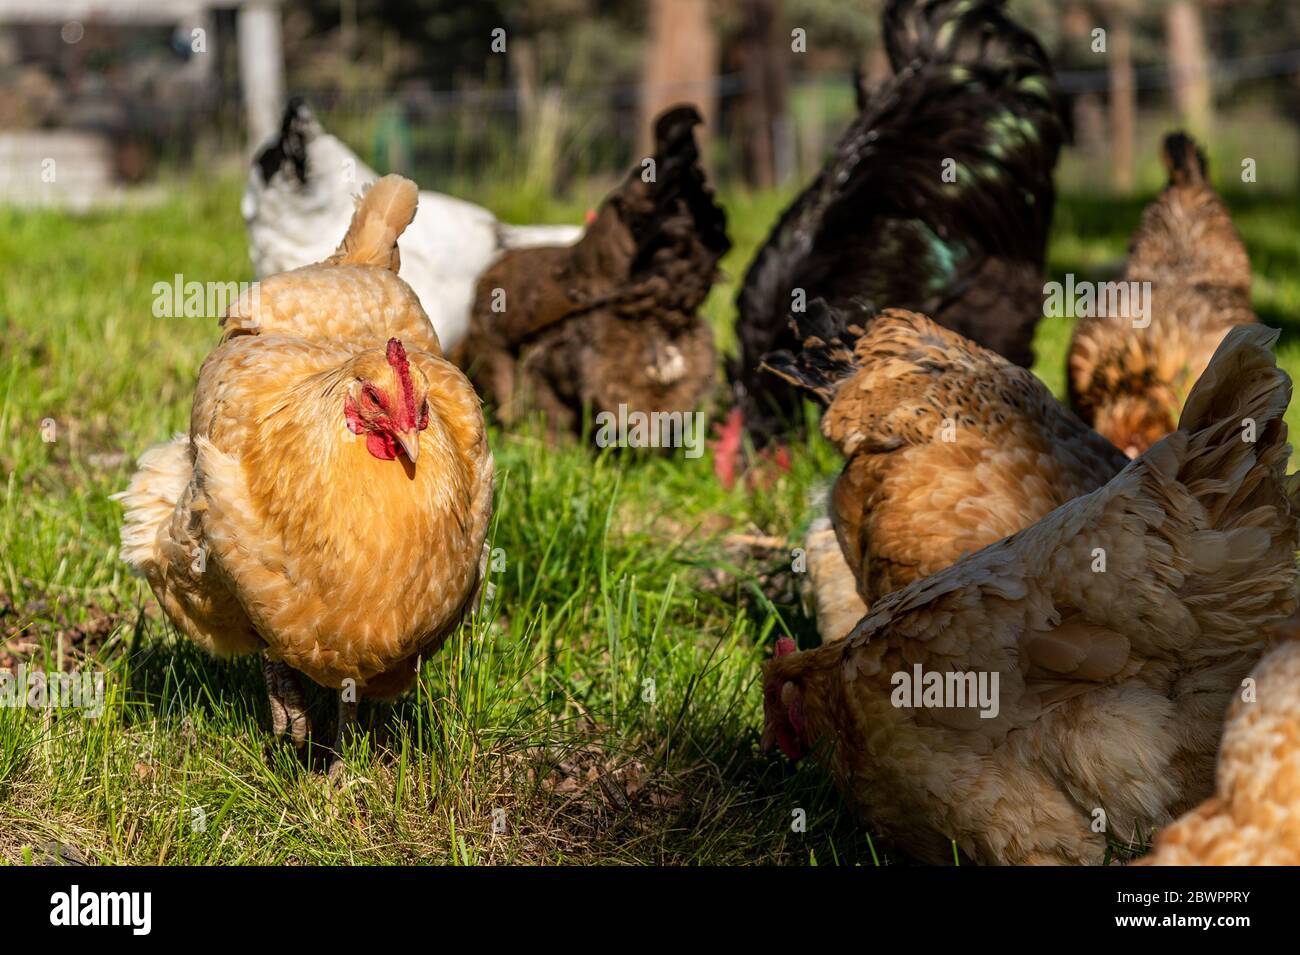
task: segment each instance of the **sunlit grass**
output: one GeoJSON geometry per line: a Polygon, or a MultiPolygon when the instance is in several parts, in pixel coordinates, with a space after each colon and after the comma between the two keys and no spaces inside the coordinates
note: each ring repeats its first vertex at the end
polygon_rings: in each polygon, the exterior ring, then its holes
{"type": "MultiPolygon", "coordinates": [[[[492,435],[499,476],[493,543],[505,557],[494,601],[424,664],[417,690],[392,705],[367,705],[347,755],[347,785],[331,788],[316,753],[306,764],[268,740],[266,707],[256,661],[214,662],[171,631],[144,584],[128,575],[116,556],[120,509],[107,496],[125,485],[135,454],[187,425],[194,374],[217,335],[214,320],[153,318],[151,286],[178,273],[204,282],[251,279],[235,180],[188,184],[162,205],[84,218],[0,210],[0,588],[15,605],[0,627],[25,626],[0,645],[35,640],[38,665],[55,667],[78,629],[108,618],[85,665],[107,670],[108,708],[100,720],[0,707],[0,859],[42,858],[60,844],[91,860],[118,863],[569,862],[688,863],[897,861],[885,843],[858,831],[821,771],[758,753],[760,665],[778,633],[810,634],[789,570],[790,552],[809,517],[808,493],[836,469],[835,456],[816,435],[795,451],[793,472],[764,492],[723,491],[705,458],[644,457],[549,444],[531,427],[492,435]],[[740,532],[788,544],[748,551],[728,540],[740,532]],[[791,832],[791,812],[807,811],[807,833],[791,832]],[[54,420],[55,441],[41,440],[46,418],[54,420]]],[[[1241,190],[1229,197],[1257,268],[1256,300],[1263,319],[1283,326],[1282,362],[1300,371],[1293,321],[1300,303],[1295,200],[1241,190]]],[[[1142,203],[1066,197],[1059,204],[1049,270],[1089,275],[1119,263],[1142,203]]],[[[706,308],[728,350],[735,286],[788,195],[724,194],[734,246],[706,308]]],[[[503,217],[574,222],[601,194],[595,188],[552,207],[533,196],[482,195],[503,217]]],[[[1059,394],[1070,323],[1051,319],[1040,326],[1038,371],[1059,394]]],[[[324,691],[313,693],[313,719],[328,728],[332,701],[324,691]]]]}

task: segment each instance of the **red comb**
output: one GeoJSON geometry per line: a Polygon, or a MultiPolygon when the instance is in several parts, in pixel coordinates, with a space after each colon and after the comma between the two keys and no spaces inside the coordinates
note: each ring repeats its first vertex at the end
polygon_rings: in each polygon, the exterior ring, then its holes
{"type": "Polygon", "coordinates": [[[401,400],[395,419],[397,426],[404,430],[417,427],[413,386],[410,375],[409,362],[402,342],[396,337],[389,339],[387,343],[386,360],[394,369],[402,390],[401,400]]]}
{"type": "Polygon", "coordinates": [[[404,347],[401,341],[396,337],[388,339],[386,357],[389,364],[393,366],[399,375],[409,372],[409,365],[404,347]]]}
{"type": "Polygon", "coordinates": [[[793,639],[783,636],[776,641],[775,657],[782,657],[795,652],[797,648],[793,639]]]}

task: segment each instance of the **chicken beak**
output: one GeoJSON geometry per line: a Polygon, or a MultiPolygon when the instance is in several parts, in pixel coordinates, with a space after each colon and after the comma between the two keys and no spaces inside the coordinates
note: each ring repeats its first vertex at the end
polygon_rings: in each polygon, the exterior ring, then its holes
{"type": "Polygon", "coordinates": [[[412,464],[416,463],[419,453],[419,432],[414,429],[406,431],[398,431],[394,433],[394,436],[405,452],[412,464]]]}

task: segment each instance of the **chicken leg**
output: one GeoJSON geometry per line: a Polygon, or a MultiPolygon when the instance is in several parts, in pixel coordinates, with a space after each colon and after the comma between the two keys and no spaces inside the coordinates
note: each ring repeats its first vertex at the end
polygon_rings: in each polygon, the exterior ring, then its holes
{"type": "Polygon", "coordinates": [[[277,738],[287,735],[296,747],[301,747],[310,733],[311,728],[306,706],[304,693],[296,672],[283,661],[277,661],[263,656],[263,673],[267,688],[270,707],[272,732],[277,738]]]}
{"type": "Polygon", "coordinates": [[[331,762],[328,773],[331,780],[337,780],[346,773],[346,767],[342,758],[342,751],[346,733],[351,725],[356,721],[358,703],[355,699],[348,701],[348,691],[340,690],[339,695],[339,702],[336,734],[331,762]]]}

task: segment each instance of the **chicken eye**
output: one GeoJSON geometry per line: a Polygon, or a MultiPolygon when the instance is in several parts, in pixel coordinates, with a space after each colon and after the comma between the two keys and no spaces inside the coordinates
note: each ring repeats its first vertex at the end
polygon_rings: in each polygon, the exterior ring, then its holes
{"type": "Polygon", "coordinates": [[[372,385],[368,384],[363,387],[363,396],[372,404],[378,408],[383,409],[385,406],[382,397],[372,385]]]}
{"type": "Polygon", "coordinates": [[[429,403],[427,399],[422,404],[419,417],[418,430],[424,430],[428,426],[430,411],[429,403]]]}

